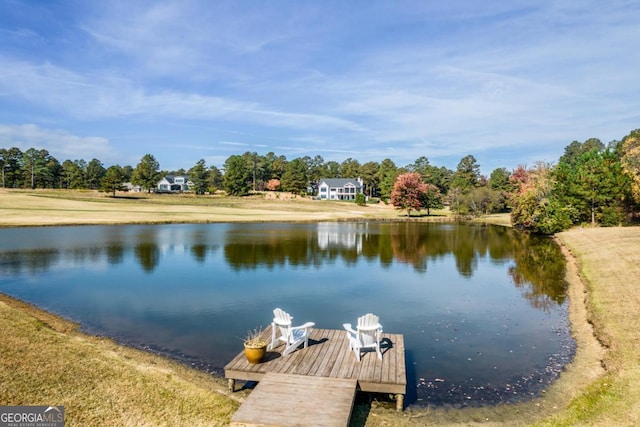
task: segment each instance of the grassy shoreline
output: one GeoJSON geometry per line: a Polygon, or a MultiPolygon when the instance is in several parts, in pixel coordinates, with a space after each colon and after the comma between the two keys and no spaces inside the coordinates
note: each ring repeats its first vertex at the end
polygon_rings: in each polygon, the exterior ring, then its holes
{"type": "MultiPolygon", "coordinates": [[[[151,354],[120,346],[109,340],[80,333],[72,323],[6,296],[0,296],[0,326],[11,339],[0,343],[0,404],[65,404],[68,425],[226,425],[247,391],[228,395],[222,380],[151,354]]],[[[639,343],[638,335],[624,330],[617,320],[634,321],[639,303],[631,284],[639,282],[640,272],[632,263],[640,252],[640,228],[574,230],[558,235],[568,260],[567,279],[570,284],[570,319],[578,347],[575,360],[544,395],[530,402],[469,409],[409,409],[400,415],[384,402],[361,405],[354,412],[353,425],[467,425],[477,423],[488,425],[608,425],[613,418],[618,425],[635,425],[640,415],[635,406],[640,388],[639,356],[631,350],[639,343]],[[624,281],[614,274],[617,267],[632,272],[624,281]],[[618,291],[628,303],[618,307],[613,299],[618,291]],[[608,346],[606,353],[594,335],[608,346]],[[619,344],[621,334],[629,345],[619,344]]],[[[55,225],[196,222],[279,221],[392,220],[406,218],[404,214],[383,205],[358,206],[350,203],[315,202],[305,199],[270,200],[260,197],[234,199],[154,196],[112,199],[95,192],[15,191],[0,190],[0,227],[55,225]]],[[[445,211],[438,216],[413,220],[448,220],[445,211]]],[[[484,220],[506,224],[505,216],[484,220]]]]}
{"type": "MultiPolygon", "coordinates": [[[[300,197],[269,198],[265,194],[245,197],[195,196],[190,194],[176,195],[139,194],[133,195],[123,194],[115,199],[94,191],[18,190],[0,190],[0,227],[79,225],[190,223],[289,221],[330,221],[364,219],[381,219],[390,220],[405,217],[407,215],[381,203],[363,206],[347,202],[325,201],[319,206],[320,202],[300,197]]],[[[442,211],[432,213],[431,219],[444,218],[446,213],[442,211]]]]}

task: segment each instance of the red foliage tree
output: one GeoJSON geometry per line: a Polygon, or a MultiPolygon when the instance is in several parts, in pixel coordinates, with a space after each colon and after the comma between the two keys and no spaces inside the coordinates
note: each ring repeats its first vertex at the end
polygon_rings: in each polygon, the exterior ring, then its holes
{"type": "Polygon", "coordinates": [[[509,178],[510,183],[515,187],[515,192],[521,191],[525,187],[529,185],[531,179],[530,172],[524,165],[519,165],[512,173],[509,178]]]}
{"type": "Polygon", "coordinates": [[[393,190],[391,194],[390,200],[394,207],[401,210],[407,209],[407,215],[411,217],[411,210],[420,210],[424,207],[425,197],[427,190],[427,185],[421,181],[421,174],[414,172],[399,175],[396,179],[393,190]]]}
{"type": "Polygon", "coordinates": [[[270,179],[266,184],[266,189],[270,191],[277,191],[280,187],[281,183],[280,180],[276,179],[270,179]]]}

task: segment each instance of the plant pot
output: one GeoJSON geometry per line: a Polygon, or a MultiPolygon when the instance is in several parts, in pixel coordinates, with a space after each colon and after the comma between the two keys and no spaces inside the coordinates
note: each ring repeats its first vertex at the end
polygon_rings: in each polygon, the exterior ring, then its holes
{"type": "Polygon", "coordinates": [[[266,354],[266,350],[267,346],[266,344],[260,347],[250,347],[245,344],[245,355],[249,363],[254,364],[260,363],[266,354]]]}

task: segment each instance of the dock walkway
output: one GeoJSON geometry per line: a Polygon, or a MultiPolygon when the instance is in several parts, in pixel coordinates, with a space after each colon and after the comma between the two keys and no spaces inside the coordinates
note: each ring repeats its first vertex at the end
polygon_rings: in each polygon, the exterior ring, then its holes
{"type": "Polygon", "coordinates": [[[356,391],[356,380],[305,376],[285,374],[267,373],[238,410],[233,416],[231,426],[236,427],[243,426],[284,426],[289,425],[302,426],[343,427],[348,425],[356,391]]]}
{"type": "MultiPolygon", "coordinates": [[[[356,384],[362,392],[388,393],[396,395],[396,405],[398,410],[402,410],[406,388],[406,375],[404,341],[403,335],[383,333],[382,344],[383,360],[379,360],[374,352],[364,353],[359,363],[350,349],[345,330],[312,329],[308,347],[299,349],[285,357],[281,356],[284,344],[268,352],[261,364],[249,364],[242,351],[225,366],[225,376],[229,381],[230,389],[235,390],[235,380],[259,382],[247,400],[237,412],[232,420],[234,425],[264,425],[244,417],[248,413],[263,414],[250,408],[260,404],[268,393],[274,399],[265,404],[280,407],[285,416],[293,416],[286,409],[286,396],[279,395],[275,390],[298,388],[298,395],[315,404],[309,404],[310,409],[316,408],[316,417],[327,412],[327,394],[319,391],[343,388],[343,392],[336,392],[335,396],[348,402],[347,421],[350,414],[356,384]],[[318,404],[318,399],[326,403],[318,404]],[[252,399],[253,394],[259,395],[252,399]],[[331,385],[333,379],[336,384],[331,385]]],[[[283,420],[269,425],[294,425],[283,420]]],[[[265,337],[271,337],[271,327],[263,332],[265,337]]],[[[336,420],[343,418],[336,416],[336,420]]]]}

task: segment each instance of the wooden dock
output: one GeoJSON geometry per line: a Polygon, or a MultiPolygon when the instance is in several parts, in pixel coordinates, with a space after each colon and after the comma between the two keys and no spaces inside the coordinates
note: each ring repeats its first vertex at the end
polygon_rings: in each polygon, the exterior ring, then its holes
{"type": "Polygon", "coordinates": [[[267,373],[238,410],[233,416],[231,426],[278,426],[287,425],[308,426],[343,427],[348,425],[356,390],[356,380],[305,376],[286,374],[267,373]],[[319,406],[319,398],[323,399],[319,406]]]}
{"type": "MultiPolygon", "coordinates": [[[[281,356],[284,344],[267,353],[263,362],[258,364],[247,363],[243,350],[225,366],[225,376],[229,381],[230,389],[235,390],[235,380],[259,382],[247,400],[232,418],[232,425],[241,426],[274,425],[306,425],[294,419],[290,400],[295,396],[308,402],[310,416],[318,417],[310,424],[317,425],[320,419],[328,425],[347,425],[357,384],[362,392],[394,393],[398,410],[402,410],[406,388],[406,373],[403,335],[383,333],[382,345],[383,359],[379,360],[374,352],[364,353],[359,363],[350,349],[345,330],[330,330],[313,328],[307,349],[301,348],[286,356],[281,356]],[[277,421],[263,419],[266,413],[262,406],[276,408],[282,418],[277,421]],[[327,405],[340,399],[344,404],[334,404],[346,418],[334,412],[330,419],[326,419],[327,405]]],[[[265,337],[271,337],[270,327],[263,332],[265,337]]]]}

